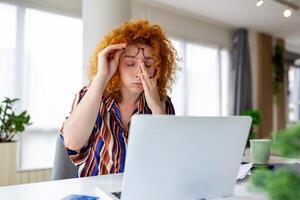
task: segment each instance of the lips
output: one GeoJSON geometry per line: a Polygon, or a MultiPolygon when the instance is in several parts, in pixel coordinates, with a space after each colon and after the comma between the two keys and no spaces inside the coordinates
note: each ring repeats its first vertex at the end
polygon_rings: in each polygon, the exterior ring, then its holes
{"type": "Polygon", "coordinates": [[[133,83],[133,85],[142,87],[142,83],[133,83]]]}

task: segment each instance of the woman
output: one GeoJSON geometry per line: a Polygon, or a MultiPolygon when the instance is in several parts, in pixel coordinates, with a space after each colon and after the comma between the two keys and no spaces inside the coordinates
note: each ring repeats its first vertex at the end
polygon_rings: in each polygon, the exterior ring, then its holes
{"type": "Polygon", "coordinates": [[[79,167],[78,176],[81,177],[123,172],[131,116],[135,114],[175,114],[171,100],[167,95],[167,91],[173,82],[176,69],[175,61],[176,57],[176,52],[171,43],[158,25],[151,25],[148,21],[142,20],[132,22],[128,22],[117,28],[107,35],[98,45],[91,59],[89,70],[89,74],[90,84],[82,88],[75,97],[70,115],[65,121],[61,130],[61,136],[63,140],[67,151],[73,163],[79,167]]]}

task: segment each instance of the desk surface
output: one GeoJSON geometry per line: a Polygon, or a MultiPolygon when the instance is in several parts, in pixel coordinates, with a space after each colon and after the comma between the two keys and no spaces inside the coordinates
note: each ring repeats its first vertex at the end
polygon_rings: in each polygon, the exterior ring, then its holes
{"type": "MultiPolygon", "coordinates": [[[[99,188],[104,188],[108,187],[115,188],[121,188],[121,184],[123,175],[121,174],[114,174],[112,175],[99,176],[80,178],[70,179],[55,181],[44,182],[28,184],[9,186],[0,187],[0,199],[12,199],[16,200],[21,199],[27,200],[41,199],[45,200],[49,199],[50,200],[61,199],[71,194],[77,194],[95,196],[100,196],[99,188]]],[[[234,191],[234,195],[236,199],[245,200],[264,200],[268,199],[265,195],[253,192],[249,192],[247,189],[247,182],[236,184],[234,191]]],[[[271,157],[270,163],[299,163],[299,159],[283,159],[279,157],[271,157]]],[[[243,161],[248,161],[248,159],[244,157],[243,161]]]]}
{"type": "Polygon", "coordinates": [[[54,181],[42,182],[38,183],[26,184],[10,186],[0,187],[0,198],[1,200],[4,196],[6,200],[7,199],[20,199],[24,200],[28,199],[35,199],[39,200],[41,199],[45,200],[47,199],[52,200],[61,199],[71,194],[77,194],[95,196],[99,196],[99,190],[96,186],[103,187],[120,187],[122,178],[122,174],[114,174],[112,175],[98,176],[90,177],[69,179],[54,181]]]}
{"type": "MultiPolygon", "coordinates": [[[[114,174],[112,175],[99,176],[91,177],[81,178],[53,181],[36,183],[11,186],[0,187],[0,198],[10,199],[19,200],[17,199],[32,200],[36,199],[38,200],[42,199],[45,200],[49,199],[50,200],[61,199],[71,194],[77,194],[95,196],[100,196],[99,188],[104,187],[120,188],[123,174],[114,174]]],[[[255,199],[260,200],[267,199],[266,197],[260,194],[250,193],[247,190],[247,183],[241,183],[236,185],[234,192],[234,196],[238,198],[235,199],[246,200],[255,199]]]]}

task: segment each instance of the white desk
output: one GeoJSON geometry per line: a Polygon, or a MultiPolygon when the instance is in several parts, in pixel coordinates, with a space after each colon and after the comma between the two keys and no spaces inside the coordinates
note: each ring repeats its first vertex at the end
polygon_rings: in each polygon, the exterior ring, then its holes
{"type": "MultiPolygon", "coordinates": [[[[11,186],[0,187],[0,199],[27,200],[52,200],[61,199],[71,194],[77,194],[95,196],[100,196],[100,192],[97,186],[104,187],[112,187],[121,188],[122,174],[115,174],[113,175],[99,176],[83,178],[69,179],[65,180],[44,182],[11,186]]],[[[236,199],[245,200],[256,199],[258,200],[267,199],[264,195],[258,194],[249,193],[246,188],[246,183],[241,183],[243,184],[238,184],[235,188],[234,192],[236,199]]]]}
{"type": "MultiPolygon", "coordinates": [[[[98,176],[92,177],[80,178],[55,181],[44,182],[11,186],[0,187],[0,199],[25,200],[52,200],[61,199],[71,194],[77,194],[95,196],[100,196],[100,192],[97,186],[104,187],[121,188],[122,174],[115,174],[113,175],[98,176]]],[[[263,194],[254,193],[247,190],[247,183],[240,183],[235,186],[234,193],[235,199],[244,200],[267,200],[268,198],[263,194]]],[[[272,156],[269,163],[299,163],[299,159],[285,159],[278,157],[272,156]]],[[[246,155],[242,161],[249,161],[249,159],[246,155]]]]}
{"type": "MultiPolygon", "coordinates": [[[[269,161],[270,164],[281,163],[299,163],[300,165],[300,159],[298,158],[287,158],[274,155],[271,155],[269,161]]],[[[248,147],[245,152],[245,156],[244,154],[242,161],[245,162],[251,162],[250,155],[250,150],[248,147]]]]}
{"type": "Polygon", "coordinates": [[[71,194],[78,194],[94,196],[99,196],[99,192],[97,186],[103,186],[120,187],[121,182],[122,178],[122,174],[113,174],[115,175],[99,176],[82,178],[68,179],[64,180],[43,182],[11,186],[0,187],[0,199],[25,200],[52,200],[61,199],[71,194]]]}

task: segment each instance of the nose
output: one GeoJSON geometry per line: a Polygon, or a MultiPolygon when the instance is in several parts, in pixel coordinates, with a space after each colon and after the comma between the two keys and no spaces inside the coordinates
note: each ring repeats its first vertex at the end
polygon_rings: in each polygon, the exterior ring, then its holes
{"type": "Polygon", "coordinates": [[[135,68],[136,79],[137,78],[139,78],[139,75],[142,73],[141,66],[143,63],[145,66],[144,59],[140,59],[136,62],[138,63],[138,67],[135,68]]]}
{"type": "Polygon", "coordinates": [[[135,72],[135,78],[139,80],[140,80],[141,72],[137,72],[136,74],[135,72]]]}
{"type": "Polygon", "coordinates": [[[142,63],[138,63],[138,67],[136,67],[134,73],[135,73],[135,77],[138,79],[140,79],[140,75],[142,72],[140,67],[142,63]]]}

